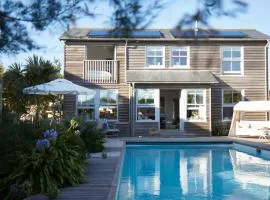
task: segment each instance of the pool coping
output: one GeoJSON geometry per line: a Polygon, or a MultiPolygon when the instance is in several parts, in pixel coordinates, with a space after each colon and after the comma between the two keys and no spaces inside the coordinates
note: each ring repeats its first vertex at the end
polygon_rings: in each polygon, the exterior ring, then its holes
{"type": "Polygon", "coordinates": [[[160,143],[209,143],[236,143],[253,147],[258,149],[270,151],[270,143],[261,143],[257,138],[256,141],[252,141],[255,139],[249,138],[229,137],[222,137],[218,136],[220,137],[203,137],[183,138],[131,138],[121,139],[123,140],[125,144],[134,142],[135,143],[160,143]]]}
{"type": "Polygon", "coordinates": [[[114,176],[110,193],[109,194],[107,199],[110,200],[116,200],[117,198],[117,194],[119,189],[120,177],[122,171],[124,160],[125,153],[126,149],[126,145],[129,143],[139,143],[143,144],[152,143],[221,143],[235,143],[252,147],[257,149],[262,150],[270,151],[270,143],[264,143],[260,142],[257,138],[258,141],[253,141],[249,138],[229,137],[215,137],[211,136],[213,137],[203,137],[181,138],[148,138],[150,137],[144,138],[134,138],[136,137],[128,138],[118,138],[123,141],[121,152],[114,176]]]}
{"type": "Polygon", "coordinates": [[[122,171],[124,161],[124,157],[126,149],[126,141],[123,141],[123,145],[122,146],[121,151],[118,162],[116,168],[115,174],[114,175],[112,184],[111,189],[107,197],[107,200],[116,200],[119,186],[120,180],[120,175],[122,171]]]}

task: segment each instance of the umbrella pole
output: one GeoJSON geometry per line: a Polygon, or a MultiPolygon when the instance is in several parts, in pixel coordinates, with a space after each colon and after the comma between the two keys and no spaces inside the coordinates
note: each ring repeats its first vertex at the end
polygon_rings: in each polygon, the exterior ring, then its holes
{"type": "Polygon", "coordinates": [[[39,101],[37,97],[35,97],[37,108],[36,113],[35,122],[37,123],[39,119],[39,112],[40,106],[39,101]]]}

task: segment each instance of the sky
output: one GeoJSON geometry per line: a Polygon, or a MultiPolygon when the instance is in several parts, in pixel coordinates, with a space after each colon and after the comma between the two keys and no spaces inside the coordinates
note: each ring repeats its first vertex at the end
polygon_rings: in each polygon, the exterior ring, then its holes
{"type": "MultiPolygon", "coordinates": [[[[244,13],[239,13],[236,18],[226,17],[212,18],[210,21],[210,26],[214,28],[254,28],[266,34],[270,35],[270,10],[269,12],[270,4],[270,0],[245,0],[248,4],[248,10],[244,13]]],[[[53,58],[59,59],[63,64],[64,48],[64,42],[59,40],[60,35],[65,31],[64,27],[59,27],[57,28],[53,27],[43,32],[37,32],[33,30],[29,30],[32,37],[42,48],[38,50],[12,55],[4,55],[0,56],[0,60],[6,69],[11,63],[18,62],[24,64],[26,58],[35,54],[52,61],[55,59],[53,58]]],[[[173,28],[185,13],[192,13],[196,10],[197,2],[196,0],[169,0],[165,8],[161,11],[156,19],[148,28],[173,28]]],[[[98,15],[94,18],[84,18],[79,20],[73,27],[90,27],[98,28],[111,27],[109,21],[110,14],[112,13],[112,9],[108,2],[100,0],[92,6],[98,15]]],[[[229,2],[233,0],[225,0],[229,2]]]]}

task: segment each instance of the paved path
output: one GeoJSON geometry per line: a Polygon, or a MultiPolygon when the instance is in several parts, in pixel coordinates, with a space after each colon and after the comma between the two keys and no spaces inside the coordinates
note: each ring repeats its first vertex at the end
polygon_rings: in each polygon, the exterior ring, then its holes
{"type": "Polygon", "coordinates": [[[64,188],[60,190],[59,194],[57,199],[62,200],[109,200],[114,199],[116,190],[119,170],[120,163],[119,161],[120,159],[122,143],[118,140],[112,141],[108,140],[105,144],[105,150],[108,156],[105,160],[101,158],[101,154],[97,153],[92,155],[90,159],[87,160],[87,168],[85,176],[85,183],[71,187],[64,188]]]}

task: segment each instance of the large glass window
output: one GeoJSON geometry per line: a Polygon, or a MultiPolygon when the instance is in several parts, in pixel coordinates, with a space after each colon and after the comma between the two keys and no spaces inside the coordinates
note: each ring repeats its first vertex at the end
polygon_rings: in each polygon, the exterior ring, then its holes
{"type": "Polygon", "coordinates": [[[110,120],[117,120],[117,107],[118,97],[117,90],[115,89],[107,89],[105,90],[100,90],[100,97],[99,114],[99,118],[102,119],[106,118],[110,120]]]}
{"type": "Polygon", "coordinates": [[[171,65],[174,67],[188,67],[189,65],[189,48],[187,47],[172,47],[171,50],[171,65]]]}
{"type": "Polygon", "coordinates": [[[233,109],[234,105],[240,101],[244,100],[244,98],[243,91],[239,90],[223,90],[223,120],[226,121],[231,121],[233,113],[233,109]]]}
{"type": "Polygon", "coordinates": [[[91,90],[93,91],[86,95],[78,95],[77,98],[77,110],[78,116],[80,116],[86,119],[87,120],[93,120],[95,117],[95,98],[96,92],[95,90],[91,90]]]}
{"type": "Polygon", "coordinates": [[[242,72],[242,68],[243,62],[242,58],[243,58],[242,52],[242,48],[240,47],[222,47],[221,49],[222,67],[222,73],[225,74],[241,74],[242,72]]]}
{"type": "Polygon", "coordinates": [[[136,106],[137,120],[139,121],[148,120],[152,121],[156,120],[156,114],[155,110],[156,110],[155,106],[156,94],[156,90],[154,89],[137,89],[136,96],[136,106]]]}
{"type": "Polygon", "coordinates": [[[147,63],[147,67],[162,67],[166,66],[164,64],[164,54],[165,48],[161,46],[149,46],[148,48],[147,46],[147,51],[146,55],[147,59],[146,65],[147,63]]]}
{"type": "Polygon", "coordinates": [[[187,119],[191,121],[202,121],[206,119],[205,104],[205,94],[204,90],[200,89],[196,89],[192,90],[187,90],[187,119]]]}

